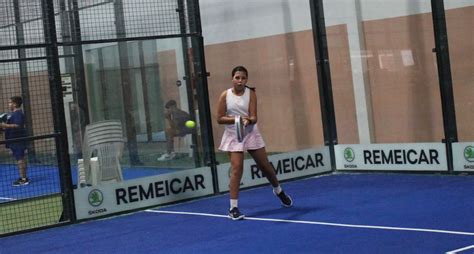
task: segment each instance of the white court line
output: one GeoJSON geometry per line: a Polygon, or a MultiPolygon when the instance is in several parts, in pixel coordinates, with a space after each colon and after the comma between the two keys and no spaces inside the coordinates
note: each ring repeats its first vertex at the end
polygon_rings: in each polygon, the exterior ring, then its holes
{"type": "Polygon", "coordinates": [[[474,245],[470,245],[472,246],[469,246],[462,248],[447,252],[445,253],[448,254],[453,254],[466,250],[470,249],[474,249],[474,245]]]}
{"type": "MultiPolygon", "coordinates": [[[[270,221],[277,222],[296,223],[303,224],[324,225],[329,226],[344,227],[357,228],[380,229],[388,230],[409,231],[423,232],[448,234],[465,235],[474,236],[473,232],[452,231],[444,230],[429,229],[417,228],[389,227],[383,226],[358,225],[354,224],[346,224],[334,223],[311,221],[291,220],[279,219],[263,218],[249,217],[245,217],[245,220],[270,221]]],[[[183,212],[171,211],[155,210],[147,209],[146,212],[162,213],[167,214],[175,214],[192,215],[213,217],[217,217],[228,218],[228,215],[211,214],[205,213],[183,212]]]]}
{"type": "Polygon", "coordinates": [[[1,197],[0,197],[0,200],[17,200],[13,198],[1,197]]]}

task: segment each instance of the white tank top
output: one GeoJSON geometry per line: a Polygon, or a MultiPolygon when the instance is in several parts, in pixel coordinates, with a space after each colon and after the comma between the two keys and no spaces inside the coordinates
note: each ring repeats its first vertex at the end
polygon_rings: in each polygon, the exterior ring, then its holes
{"type": "MultiPolygon", "coordinates": [[[[238,96],[233,93],[231,88],[227,90],[226,98],[227,114],[229,116],[238,116],[236,115],[245,116],[249,116],[250,93],[250,89],[246,87],[243,94],[240,96],[238,96]]],[[[251,124],[246,127],[246,132],[249,133],[253,131],[257,124],[251,124]]],[[[235,133],[235,124],[229,124],[225,126],[226,130],[229,130],[235,133]]]]}
{"type": "Polygon", "coordinates": [[[244,93],[240,96],[235,95],[232,91],[232,88],[231,88],[227,90],[226,98],[227,114],[229,116],[249,116],[250,89],[246,88],[245,87],[244,93]]]}

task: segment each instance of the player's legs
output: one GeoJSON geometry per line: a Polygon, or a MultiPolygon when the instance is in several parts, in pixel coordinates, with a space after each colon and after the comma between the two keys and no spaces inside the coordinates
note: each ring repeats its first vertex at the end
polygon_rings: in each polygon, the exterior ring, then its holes
{"type": "Polygon", "coordinates": [[[231,161],[230,184],[229,186],[230,190],[230,203],[229,218],[233,220],[241,220],[246,216],[239,212],[238,205],[238,200],[240,184],[243,172],[243,152],[228,152],[231,161]]]}
{"type": "Polygon", "coordinates": [[[273,187],[277,187],[279,184],[279,182],[276,176],[274,168],[270,162],[269,162],[267,154],[265,149],[264,147],[256,150],[250,150],[248,151],[249,153],[255,161],[257,165],[261,170],[273,187]]]}
{"type": "Polygon", "coordinates": [[[174,137],[177,136],[177,133],[176,129],[170,127],[166,129],[165,132],[167,143],[167,153],[170,154],[170,153],[174,152],[174,137]]]}
{"type": "Polygon", "coordinates": [[[173,159],[175,157],[174,148],[174,137],[178,136],[178,132],[176,129],[169,127],[166,130],[165,128],[166,146],[166,153],[162,154],[161,156],[156,159],[159,161],[165,161],[173,159]]]}
{"type": "Polygon", "coordinates": [[[14,157],[17,162],[18,170],[19,170],[19,174],[21,178],[26,178],[26,160],[24,159],[25,155],[25,152],[26,148],[18,145],[16,145],[11,147],[11,150],[14,157]]]}
{"type": "Polygon", "coordinates": [[[280,199],[282,205],[286,207],[291,207],[293,204],[291,197],[286,194],[281,188],[274,169],[273,165],[269,162],[267,154],[265,148],[260,148],[260,149],[249,151],[249,152],[261,170],[273,187],[273,191],[276,196],[280,199]]]}
{"type": "Polygon", "coordinates": [[[17,160],[17,165],[19,170],[19,174],[21,178],[27,178],[26,169],[26,160],[24,159],[19,159],[21,160],[17,160]]]}
{"type": "Polygon", "coordinates": [[[13,156],[17,162],[17,165],[19,173],[20,178],[13,183],[14,186],[26,185],[29,184],[29,180],[27,177],[26,160],[24,159],[25,155],[25,152],[26,148],[24,147],[16,146],[11,148],[13,156]]]}
{"type": "Polygon", "coordinates": [[[244,157],[243,152],[229,152],[230,161],[231,161],[230,183],[230,199],[238,199],[239,193],[240,184],[243,172],[243,159],[244,157]]]}

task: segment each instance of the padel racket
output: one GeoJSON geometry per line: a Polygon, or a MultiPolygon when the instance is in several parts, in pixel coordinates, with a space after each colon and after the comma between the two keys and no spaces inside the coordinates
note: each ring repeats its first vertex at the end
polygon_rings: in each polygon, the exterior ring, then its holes
{"type": "Polygon", "coordinates": [[[2,123],[6,123],[8,119],[8,113],[0,113],[0,122],[2,123]]]}
{"type": "Polygon", "coordinates": [[[238,116],[235,117],[235,122],[234,124],[236,129],[237,137],[238,142],[242,142],[244,139],[246,135],[245,126],[244,126],[242,117],[238,116]]]}

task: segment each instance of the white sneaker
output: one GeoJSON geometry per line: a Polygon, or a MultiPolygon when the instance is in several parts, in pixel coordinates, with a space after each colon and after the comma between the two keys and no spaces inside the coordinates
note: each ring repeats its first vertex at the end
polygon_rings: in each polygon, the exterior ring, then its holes
{"type": "Polygon", "coordinates": [[[176,153],[172,152],[173,153],[166,153],[160,156],[157,160],[160,161],[165,161],[174,159],[176,157],[176,153]]]}

